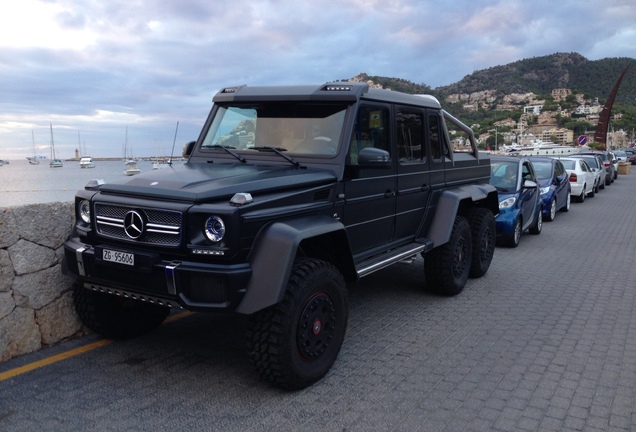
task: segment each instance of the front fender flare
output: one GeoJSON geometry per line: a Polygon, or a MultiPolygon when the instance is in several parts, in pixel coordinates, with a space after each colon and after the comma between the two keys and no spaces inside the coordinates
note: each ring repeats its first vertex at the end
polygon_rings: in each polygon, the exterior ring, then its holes
{"type": "Polygon", "coordinates": [[[345,228],[341,222],[330,217],[322,216],[309,216],[286,221],[276,222],[266,226],[259,232],[247,259],[252,269],[252,274],[247,286],[245,296],[235,311],[242,314],[251,314],[280,302],[283,298],[291,272],[300,244],[304,240],[340,231],[344,234],[345,228]]]}

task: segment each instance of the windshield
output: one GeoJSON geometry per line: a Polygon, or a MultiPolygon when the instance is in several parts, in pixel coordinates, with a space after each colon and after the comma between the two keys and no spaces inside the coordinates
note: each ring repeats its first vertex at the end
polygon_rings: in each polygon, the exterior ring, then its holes
{"type": "Polygon", "coordinates": [[[290,155],[302,155],[318,157],[333,157],[337,152],[347,107],[345,104],[335,104],[296,102],[266,102],[255,104],[222,105],[218,107],[213,121],[204,139],[201,147],[202,151],[223,151],[223,148],[236,150],[241,153],[249,160],[249,156],[243,151],[255,154],[261,151],[272,152],[272,148],[290,155]]]}
{"type": "Polygon", "coordinates": [[[596,158],[596,157],[591,156],[587,157],[585,156],[580,157],[585,160],[591,168],[600,168],[598,161],[596,158]]]}
{"type": "Polygon", "coordinates": [[[545,162],[533,161],[533,165],[538,179],[542,180],[549,179],[553,178],[552,169],[552,162],[545,162]]]}
{"type": "Polygon", "coordinates": [[[491,169],[490,184],[494,186],[501,191],[516,191],[517,187],[518,169],[518,164],[514,162],[495,162],[491,161],[491,169]]]}
{"type": "Polygon", "coordinates": [[[567,159],[561,159],[562,164],[563,164],[565,169],[574,170],[576,169],[575,162],[575,160],[567,159]]]}

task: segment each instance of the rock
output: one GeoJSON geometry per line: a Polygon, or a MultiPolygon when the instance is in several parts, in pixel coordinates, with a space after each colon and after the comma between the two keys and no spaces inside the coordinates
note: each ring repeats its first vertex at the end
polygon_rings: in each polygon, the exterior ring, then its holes
{"type": "Polygon", "coordinates": [[[50,304],[36,311],[36,322],[39,323],[42,343],[46,345],[51,345],[70,337],[79,332],[82,328],[82,324],[76,314],[75,314],[71,292],[67,292],[50,304]]]}
{"type": "Polygon", "coordinates": [[[19,222],[18,225],[18,231],[19,237],[49,248],[54,249],[58,248],[67,238],[72,228],[74,222],[73,205],[67,202],[63,203],[49,203],[16,207],[12,209],[15,221],[19,222]]]}
{"type": "Polygon", "coordinates": [[[27,274],[15,277],[13,285],[14,297],[17,305],[21,307],[27,307],[35,309],[40,309],[55,300],[64,292],[69,291],[72,287],[72,279],[62,274],[59,266],[55,266],[48,269],[34,273],[27,274]]]}
{"type": "Polygon", "coordinates": [[[9,255],[16,275],[21,275],[30,273],[49,268],[57,263],[57,259],[54,250],[20,238],[15,244],[8,248],[9,255]]]}
{"type": "Polygon", "coordinates": [[[5,317],[9,315],[15,309],[16,305],[11,292],[0,292],[0,320],[5,317]]]}
{"type": "Polygon", "coordinates": [[[11,314],[4,318],[0,319],[0,362],[16,356],[35,351],[41,348],[41,337],[38,325],[36,324],[34,311],[24,308],[16,307],[11,314]]]}
{"type": "Polygon", "coordinates": [[[13,280],[15,274],[13,269],[13,265],[10,259],[8,251],[0,249],[0,293],[6,292],[10,291],[13,280]]]}
{"type": "Polygon", "coordinates": [[[8,247],[12,245],[19,240],[18,227],[16,222],[15,217],[11,208],[0,208],[0,248],[4,248],[8,247]]]}

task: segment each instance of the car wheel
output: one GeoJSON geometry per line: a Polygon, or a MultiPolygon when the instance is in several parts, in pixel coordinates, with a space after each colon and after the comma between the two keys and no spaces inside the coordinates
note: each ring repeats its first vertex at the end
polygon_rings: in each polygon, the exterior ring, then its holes
{"type": "Polygon", "coordinates": [[[595,196],[595,195],[599,190],[598,184],[596,184],[594,188],[586,195],[591,198],[595,196]]]}
{"type": "Polygon", "coordinates": [[[472,248],[472,258],[469,277],[476,278],[485,275],[489,268],[494,254],[496,239],[496,224],[494,215],[490,210],[483,208],[474,208],[468,213],[469,224],[471,228],[472,248]]]}
{"type": "Polygon", "coordinates": [[[459,294],[464,288],[468,278],[472,261],[472,243],[470,226],[465,217],[460,216],[456,216],[450,238],[448,242],[428,252],[424,256],[425,275],[428,286],[434,291],[443,295],[450,296],[459,294]]]}
{"type": "Polygon", "coordinates": [[[251,317],[247,333],[247,350],[251,361],[262,377],[280,388],[288,390],[296,390],[304,388],[320,380],[329,370],[335,361],[341,348],[347,326],[348,312],[346,285],[342,276],[336,267],[325,261],[314,259],[301,259],[294,264],[283,299],[280,303],[258,312],[251,317]]]}
{"type": "Polygon", "coordinates": [[[543,213],[541,208],[538,212],[534,225],[529,228],[529,232],[532,234],[537,235],[541,233],[543,224],[543,213]]]}
{"type": "Polygon", "coordinates": [[[86,288],[78,283],[73,286],[73,301],[75,309],[82,322],[91,330],[107,338],[118,339],[130,338],[148,333],[160,325],[169,314],[170,309],[167,307],[95,291],[86,288]]]}
{"type": "Polygon", "coordinates": [[[515,222],[513,232],[506,237],[505,243],[508,247],[515,248],[519,245],[522,232],[522,222],[520,217],[515,222]]]}
{"type": "Polygon", "coordinates": [[[583,202],[585,201],[586,193],[586,185],[584,185],[581,193],[578,198],[578,201],[582,203],[583,202]]]}
{"type": "Polygon", "coordinates": [[[562,212],[567,212],[570,210],[571,202],[571,194],[569,191],[566,196],[566,202],[564,206],[561,209],[562,212]]]}
{"type": "Polygon", "coordinates": [[[548,214],[546,218],[547,221],[553,221],[555,218],[557,210],[557,207],[556,198],[553,198],[550,203],[549,213],[548,214]]]}

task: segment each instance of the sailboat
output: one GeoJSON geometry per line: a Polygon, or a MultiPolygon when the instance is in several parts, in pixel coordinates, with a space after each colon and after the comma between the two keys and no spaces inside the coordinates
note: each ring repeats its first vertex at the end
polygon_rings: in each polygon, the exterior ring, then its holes
{"type": "Polygon", "coordinates": [[[52,124],[50,124],[51,138],[51,145],[50,149],[51,153],[51,160],[49,164],[50,168],[56,168],[63,167],[63,163],[61,159],[56,158],[53,135],[52,124]]]}
{"type": "MultiPolygon", "coordinates": [[[[153,169],[158,169],[171,167],[171,159],[166,160],[164,159],[159,159],[158,153],[157,151],[157,155],[155,161],[152,165],[153,169]]],[[[179,125],[179,121],[177,121],[177,122],[174,139],[173,142],[173,150],[176,139],[179,125]]]]}
{"type": "Polygon", "coordinates": [[[37,158],[36,151],[34,136],[34,133],[32,129],[32,138],[33,152],[33,156],[31,157],[27,157],[28,161],[29,159],[29,164],[34,165],[39,165],[39,159],[37,158]]]}
{"type": "Polygon", "coordinates": [[[123,172],[124,175],[129,176],[135,175],[141,173],[141,169],[137,167],[137,163],[132,154],[132,146],[130,152],[130,156],[128,156],[128,139],[127,126],[126,129],[126,133],[124,147],[124,162],[126,166],[125,170],[123,172]]]}
{"type": "Polygon", "coordinates": [[[81,156],[79,163],[80,168],[94,168],[95,164],[91,156],[87,155],[86,152],[85,147],[85,143],[82,151],[82,146],[80,138],[80,134],[78,130],[78,143],[79,147],[82,152],[83,156],[81,156]]]}

